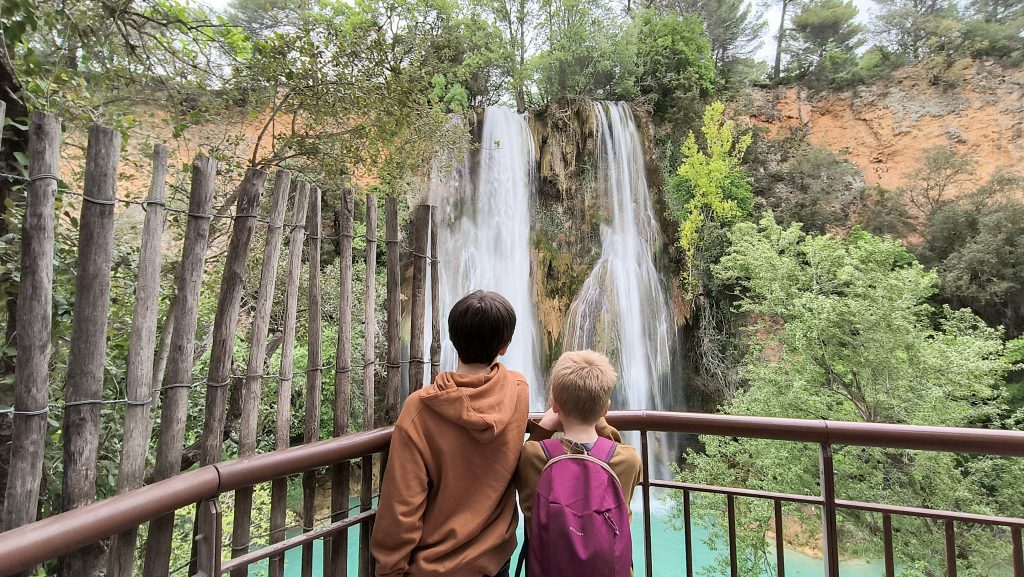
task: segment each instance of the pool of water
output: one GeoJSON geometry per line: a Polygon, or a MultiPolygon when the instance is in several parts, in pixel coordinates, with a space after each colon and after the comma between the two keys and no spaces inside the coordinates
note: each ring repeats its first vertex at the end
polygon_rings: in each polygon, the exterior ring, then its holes
{"type": "MultiPolygon", "coordinates": [[[[685,574],[684,537],[683,531],[674,527],[670,519],[668,506],[656,499],[652,517],[653,577],[676,577],[685,574]]],[[[824,577],[823,559],[809,556],[798,551],[786,550],[785,555],[787,577],[824,577]]],[[[632,529],[636,577],[645,577],[643,522],[639,491],[633,500],[634,514],[632,529]]],[[[705,544],[706,531],[694,525],[693,543],[694,575],[700,575],[701,569],[712,566],[716,555],[705,544]]],[[[883,577],[884,569],[880,561],[851,560],[842,563],[840,569],[841,577],[883,577]]],[[[301,577],[301,549],[292,549],[285,554],[285,577],[301,577]]],[[[357,575],[359,530],[349,530],[349,575],[357,575]]],[[[323,541],[314,542],[314,575],[322,575],[322,561],[323,541]]],[[[252,577],[265,577],[267,573],[267,561],[252,565],[248,574],[252,577]]],[[[761,577],[770,577],[775,574],[773,566],[770,573],[766,573],[761,577]]],[[[519,542],[522,543],[522,528],[520,527],[519,542]]],[[[518,557],[518,550],[512,564],[518,557]]]]}

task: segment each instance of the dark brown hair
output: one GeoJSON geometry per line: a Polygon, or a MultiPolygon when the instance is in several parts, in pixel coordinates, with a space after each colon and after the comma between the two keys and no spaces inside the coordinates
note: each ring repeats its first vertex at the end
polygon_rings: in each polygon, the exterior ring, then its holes
{"type": "Polygon", "coordinates": [[[498,356],[499,352],[511,342],[516,323],[516,316],[512,305],[502,296],[495,292],[478,290],[466,295],[453,306],[448,317],[449,336],[462,362],[469,364],[489,364],[498,356]]]}

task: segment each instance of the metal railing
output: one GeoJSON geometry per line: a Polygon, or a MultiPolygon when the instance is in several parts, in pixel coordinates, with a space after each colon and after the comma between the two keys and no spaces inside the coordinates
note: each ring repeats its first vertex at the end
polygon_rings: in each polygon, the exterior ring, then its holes
{"type": "MultiPolygon", "coordinates": [[[[1024,544],[1021,539],[1024,519],[836,499],[832,446],[845,445],[1024,457],[1024,432],[680,413],[627,411],[610,413],[608,421],[622,431],[639,431],[644,472],[642,489],[646,575],[653,575],[651,532],[651,487],[682,491],[686,576],[694,575],[690,504],[692,493],[712,493],[726,496],[731,576],[738,577],[735,501],[737,497],[769,500],[774,503],[778,575],[784,577],[782,503],[810,504],[821,508],[825,576],[839,577],[837,510],[844,509],[882,513],[886,576],[894,577],[892,516],[926,517],[945,523],[947,577],[957,576],[954,522],[1008,527],[1011,536],[1014,577],[1024,577],[1024,544]],[[820,495],[814,496],[685,483],[650,478],[648,439],[651,432],[703,434],[812,443],[819,445],[820,495]]],[[[369,575],[372,570],[366,544],[375,512],[364,492],[359,513],[223,562],[221,556],[221,520],[217,497],[223,493],[388,450],[392,428],[381,429],[200,468],[122,495],[0,534],[0,576],[16,573],[192,504],[207,508],[209,525],[197,528],[196,574],[210,577],[241,570],[258,561],[282,555],[286,551],[360,527],[360,573],[369,575]]]]}

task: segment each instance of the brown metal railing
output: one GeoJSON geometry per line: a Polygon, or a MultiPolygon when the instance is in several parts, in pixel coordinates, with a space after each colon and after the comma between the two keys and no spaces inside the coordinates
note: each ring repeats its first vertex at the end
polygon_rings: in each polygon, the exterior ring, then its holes
{"type": "MultiPolygon", "coordinates": [[[[765,499],[774,502],[778,576],[784,577],[782,503],[796,503],[822,507],[825,576],[838,577],[838,538],[835,515],[841,509],[882,513],[886,576],[894,577],[892,516],[912,516],[941,520],[945,524],[947,576],[956,577],[956,547],[953,522],[1005,526],[1011,531],[1014,577],[1024,577],[1024,544],[1021,539],[1024,519],[842,500],[835,497],[832,445],[848,445],[1024,457],[1024,432],[913,426],[658,412],[613,412],[608,420],[621,431],[640,431],[644,473],[642,489],[646,575],[652,575],[651,518],[651,487],[682,490],[686,576],[693,576],[693,548],[691,540],[691,493],[714,493],[726,496],[731,575],[737,577],[736,497],[765,499]],[[819,445],[821,494],[813,496],[684,483],[650,478],[648,438],[650,432],[690,433],[814,443],[819,445]]],[[[376,430],[200,468],[128,493],[0,534],[0,576],[15,573],[193,504],[207,508],[209,523],[197,530],[197,574],[212,577],[247,567],[260,560],[282,555],[285,551],[345,532],[350,527],[361,526],[360,574],[368,575],[372,572],[366,541],[375,512],[364,488],[358,514],[223,562],[221,558],[221,521],[217,497],[222,493],[386,451],[391,438],[391,427],[376,430]]]]}

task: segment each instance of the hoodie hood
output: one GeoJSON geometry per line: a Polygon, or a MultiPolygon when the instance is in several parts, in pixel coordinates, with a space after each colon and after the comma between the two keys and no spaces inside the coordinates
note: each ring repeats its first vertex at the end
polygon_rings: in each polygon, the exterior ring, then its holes
{"type": "Polygon", "coordinates": [[[485,443],[492,441],[510,422],[514,416],[518,394],[508,394],[508,390],[519,386],[515,374],[509,371],[500,363],[495,363],[486,375],[465,375],[453,372],[439,373],[433,384],[421,390],[420,395],[424,404],[444,418],[468,430],[478,442],[485,443]]]}

